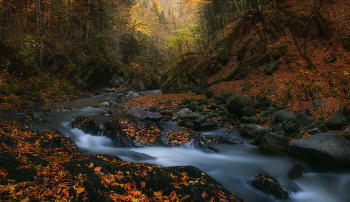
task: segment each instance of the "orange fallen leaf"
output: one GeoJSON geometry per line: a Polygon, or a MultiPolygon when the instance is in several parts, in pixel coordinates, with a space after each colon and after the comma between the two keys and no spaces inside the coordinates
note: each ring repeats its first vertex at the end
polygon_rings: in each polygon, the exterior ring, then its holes
{"type": "Polygon", "coordinates": [[[85,191],[85,188],[77,188],[76,190],[77,194],[79,194],[85,191]]]}
{"type": "Polygon", "coordinates": [[[202,194],[202,198],[205,198],[206,197],[206,193],[205,190],[202,194]]]}
{"type": "Polygon", "coordinates": [[[97,167],[93,170],[96,172],[100,172],[101,168],[102,167],[97,167]]]}
{"type": "Polygon", "coordinates": [[[126,183],[125,186],[128,190],[131,190],[131,184],[130,183],[126,183]]]}
{"type": "Polygon", "coordinates": [[[146,184],[146,183],[142,181],[141,184],[141,188],[145,188],[146,184]]]}
{"type": "Polygon", "coordinates": [[[90,161],[90,165],[87,167],[92,168],[94,164],[91,162],[90,161]]]}

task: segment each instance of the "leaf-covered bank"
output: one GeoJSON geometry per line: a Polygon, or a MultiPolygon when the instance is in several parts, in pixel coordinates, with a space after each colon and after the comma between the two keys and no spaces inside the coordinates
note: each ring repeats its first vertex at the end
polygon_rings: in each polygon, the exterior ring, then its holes
{"type": "Polygon", "coordinates": [[[6,201],[39,201],[46,200],[65,201],[69,200],[74,201],[159,201],[243,201],[225,189],[217,182],[205,173],[194,167],[188,166],[166,168],[145,163],[136,164],[131,162],[125,162],[116,156],[106,155],[87,155],[81,152],[70,138],[65,137],[53,128],[47,129],[48,123],[43,122],[39,116],[28,115],[19,121],[23,123],[15,121],[0,121],[0,136],[3,141],[0,148],[1,163],[0,172],[0,199],[6,201]],[[32,125],[44,127],[40,133],[36,133],[31,130],[32,125]]]}

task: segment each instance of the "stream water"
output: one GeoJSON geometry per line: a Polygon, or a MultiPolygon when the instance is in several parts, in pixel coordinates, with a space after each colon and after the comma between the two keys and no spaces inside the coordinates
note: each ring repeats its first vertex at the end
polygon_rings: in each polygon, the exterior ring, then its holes
{"type": "MultiPolygon", "coordinates": [[[[215,145],[219,153],[210,154],[194,149],[153,147],[131,148],[114,148],[111,140],[106,137],[87,134],[78,129],[73,129],[70,124],[72,120],[79,116],[88,116],[94,118],[99,125],[111,119],[123,118],[126,114],[108,115],[102,115],[98,113],[103,109],[94,108],[90,108],[95,104],[105,101],[115,100],[115,98],[103,98],[97,97],[93,98],[85,98],[72,101],[65,103],[55,103],[37,107],[37,112],[46,107],[54,108],[63,105],[75,107],[75,110],[58,112],[52,112],[51,116],[45,116],[60,132],[74,139],[77,145],[89,153],[106,154],[112,154],[118,156],[126,161],[141,162],[146,162],[163,166],[183,166],[192,165],[204,171],[218,181],[226,188],[248,202],[260,201],[258,202],[279,201],[252,187],[251,182],[254,176],[262,172],[274,176],[280,183],[290,194],[290,198],[282,201],[295,202],[346,202],[350,201],[350,173],[342,171],[320,172],[316,172],[304,162],[300,160],[285,154],[273,155],[266,155],[260,154],[258,147],[248,144],[251,140],[243,138],[237,134],[231,133],[225,133],[224,129],[220,129],[208,132],[204,132],[201,134],[210,136],[214,134],[219,135],[226,136],[244,143],[240,145],[215,145]],[[303,177],[295,180],[291,180],[287,178],[287,173],[291,164],[295,160],[299,161],[303,169],[303,177]]],[[[5,119],[14,119],[22,114],[16,114],[1,118],[5,119]]],[[[153,91],[144,93],[149,95],[153,91]]]]}

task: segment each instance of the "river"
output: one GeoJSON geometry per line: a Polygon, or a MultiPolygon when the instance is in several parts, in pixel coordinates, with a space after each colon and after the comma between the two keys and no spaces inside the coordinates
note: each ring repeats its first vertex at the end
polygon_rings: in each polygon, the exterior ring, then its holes
{"type": "MultiPolygon", "coordinates": [[[[262,172],[275,177],[280,183],[290,193],[290,198],[282,201],[295,202],[346,202],[350,201],[350,172],[336,170],[325,172],[317,172],[301,160],[284,154],[270,155],[266,155],[260,154],[258,147],[248,144],[251,140],[234,133],[225,133],[223,128],[212,131],[202,132],[203,135],[211,136],[214,135],[222,135],[243,142],[243,144],[235,145],[215,145],[220,153],[205,153],[196,149],[171,148],[155,147],[129,148],[114,148],[111,140],[106,137],[87,134],[78,129],[72,129],[70,122],[79,116],[88,116],[94,118],[99,125],[111,119],[117,119],[125,117],[125,113],[113,115],[103,115],[99,114],[100,108],[92,108],[93,104],[97,104],[105,101],[116,100],[112,97],[102,98],[97,96],[92,98],[84,98],[63,103],[55,103],[37,106],[35,110],[40,111],[46,107],[55,108],[63,105],[74,107],[77,109],[58,112],[52,112],[51,116],[45,116],[44,118],[49,121],[62,133],[74,139],[77,145],[88,153],[107,154],[111,154],[121,157],[124,161],[143,162],[164,166],[183,166],[192,165],[204,171],[223,185],[227,189],[248,202],[253,202],[257,201],[261,202],[280,201],[271,197],[267,194],[252,187],[251,182],[254,176],[262,172]],[[302,165],[303,171],[303,175],[300,179],[291,180],[286,176],[292,161],[298,161],[302,165]]],[[[22,114],[11,114],[6,117],[1,118],[10,120],[17,118],[22,114]]],[[[154,92],[152,91],[143,94],[149,94],[154,92]]]]}

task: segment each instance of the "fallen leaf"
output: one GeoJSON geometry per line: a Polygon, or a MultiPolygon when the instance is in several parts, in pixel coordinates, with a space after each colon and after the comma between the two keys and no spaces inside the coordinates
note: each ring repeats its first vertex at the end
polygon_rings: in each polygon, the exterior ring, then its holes
{"type": "Polygon", "coordinates": [[[202,198],[205,198],[206,197],[206,193],[205,190],[202,194],[202,198]]]}
{"type": "Polygon", "coordinates": [[[141,184],[141,188],[145,188],[146,184],[146,183],[142,181],[141,184]]]}
{"type": "Polygon", "coordinates": [[[77,194],[79,194],[83,192],[84,192],[85,188],[77,188],[76,190],[77,194]]]}

